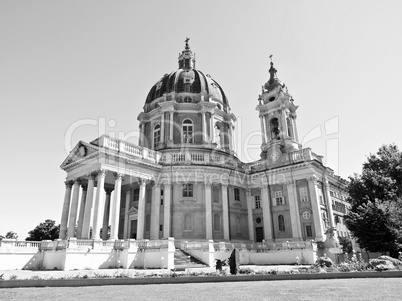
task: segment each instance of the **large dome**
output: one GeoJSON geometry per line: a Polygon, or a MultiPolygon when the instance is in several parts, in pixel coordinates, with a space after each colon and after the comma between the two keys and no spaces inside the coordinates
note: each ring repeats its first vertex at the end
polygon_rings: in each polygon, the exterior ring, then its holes
{"type": "Polygon", "coordinates": [[[166,74],[153,86],[148,94],[146,101],[147,104],[167,93],[173,92],[178,93],[199,93],[213,97],[217,101],[228,106],[228,102],[223,90],[219,84],[209,75],[205,75],[202,71],[194,69],[179,69],[168,74],[166,74]],[[187,83],[188,87],[185,87],[187,83]]]}
{"type": "Polygon", "coordinates": [[[218,104],[218,108],[226,109],[229,106],[228,101],[222,88],[209,74],[206,74],[199,70],[195,69],[195,56],[190,49],[188,44],[188,40],[186,40],[185,49],[179,55],[178,61],[179,65],[179,69],[165,75],[153,85],[146,99],[145,106],[150,105],[156,100],[163,97],[165,94],[174,93],[179,97],[181,93],[184,97],[188,96],[193,97],[207,101],[212,101],[218,104]]]}

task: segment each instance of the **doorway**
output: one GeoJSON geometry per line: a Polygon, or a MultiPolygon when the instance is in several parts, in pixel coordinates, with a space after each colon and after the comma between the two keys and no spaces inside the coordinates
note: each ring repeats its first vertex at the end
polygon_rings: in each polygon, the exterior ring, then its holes
{"type": "Polygon", "coordinates": [[[256,242],[263,242],[261,241],[265,238],[264,237],[263,227],[257,227],[255,228],[256,238],[256,242]]]}

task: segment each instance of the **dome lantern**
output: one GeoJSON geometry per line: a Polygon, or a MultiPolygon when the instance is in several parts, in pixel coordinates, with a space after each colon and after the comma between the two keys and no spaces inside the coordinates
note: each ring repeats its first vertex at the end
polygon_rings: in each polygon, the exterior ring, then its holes
{"type": "Polygon", "coordinates": [[[185,48],[179,56],[178,61],[179,65],[179,69],[189,70],[195,68],[195,54],[193,54],[188,43],[189,39],[190,38],[186,38],[185,43],[185,48]]]}

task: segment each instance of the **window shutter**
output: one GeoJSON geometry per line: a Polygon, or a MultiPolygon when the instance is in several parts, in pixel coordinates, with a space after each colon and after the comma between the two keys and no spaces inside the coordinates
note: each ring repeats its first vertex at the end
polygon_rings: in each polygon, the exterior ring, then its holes
{"type": "Polygon", "coordinates": [[[283,204],[284,206],[286,203],[286,201],[285,196],[282,196],[283,204]]]}
{"type": "Polygon", "coordinates": [[[272,200],[272,204],[273,206],[277,206],[276,198],[273,198],[272,200]]]}
{"type": "Polygon", "coordinates": [[[256,202],[253,198],[251,202],[251,207],[252,209],[256,209],[256,202]]]}

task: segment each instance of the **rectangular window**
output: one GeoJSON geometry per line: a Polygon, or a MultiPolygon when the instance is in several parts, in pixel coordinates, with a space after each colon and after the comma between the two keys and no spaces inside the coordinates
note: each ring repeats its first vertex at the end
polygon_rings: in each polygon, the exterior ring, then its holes
{"type": "Polygon", "coordinates": [[[193,184],[184,184],[183,187],[182,193],[183,192],[182,196],[185,197],[193,197],[193,184]]]}
{"type": "Polygon", "coordinates": [[[312,226],[310,225],[306,225],[306,236],[309,238],[313,237],[312,230],[312,226]]]}
{"type": "Polygon", "coordinates": [[[307,187],[301,187],[299,188],[300,198],[301,202],[307,202],[308,200],[308,194],[307,187]]]}
{"type": "Polygon", "coordinates": [[[261,206],[260,195],[257,195],[253,198],[255,198],[255,208],[257,209],[261,208],[261,206]]]}
{"type": "Polygon", "coordinates": [[[234,197],[235,201],[240,201],[240,189],[238,188],[234,188],[234,197]]]}
{"type": "Polygon", "coordinates": [[[135,202],[139,200],[139,188],[135,188],[137,189],[134,189],[133,200],[135,202]]]}
{"type": "Polygon", "coordinates": [[[284,205],[284,197],[283,199],[282,191],[275,191],[275,201],[277,206],[282,205],[284,205]]]}

